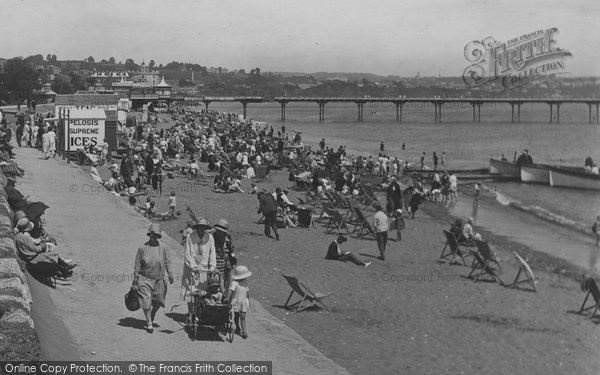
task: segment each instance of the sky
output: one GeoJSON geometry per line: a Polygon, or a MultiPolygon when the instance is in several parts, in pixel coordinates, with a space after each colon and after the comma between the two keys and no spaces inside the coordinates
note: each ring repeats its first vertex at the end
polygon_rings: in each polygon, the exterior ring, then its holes
{"type": "Polygon", "coordinates": [[[157,65],[175,61],[232,69],[251,69],[258,66],[263,71],[290,72],[355,72],[405,76],[460,76],[469,64],[464,55],[464,47],[471,41],[492,37],[499,41],[505,41],[541,29],[556,27],[559,31],[555,38],[559,47],[571,52],[573,56],[564,60],[566,69],[571,76],[600,76],[600,0],[493,0],[382,0],[378,1],[328,0],[285,1],[281,0],[175,0],[2,0],[0,57],[56,54],[59,60],[68,59],[82,60],[92,55],[97,61],[113,57],[120,62],[132,57],[137,63],[154,59],[157,65]]]}

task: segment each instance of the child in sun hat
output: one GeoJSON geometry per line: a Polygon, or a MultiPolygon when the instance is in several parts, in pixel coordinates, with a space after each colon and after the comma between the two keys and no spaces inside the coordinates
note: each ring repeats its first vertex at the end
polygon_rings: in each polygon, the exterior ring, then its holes
{"type": "Polygon", "coordinates": [[[396,239],[397,241],[401,241],[401,231],[405,229],[405,222],[403,218],[403,213],[402,209],[398,209],[393,212],[394,221],[394,225],[397,231],[396,239]]]}
{"type": "Polygon", "coordinates": [[[247,280],[252,274],[246,266],[242,266],[240,265],[235,268],[232,282],[228,291],[228,298],[227,299],[231,301],[232,310],[234,313],[234,319],[236,327],[235,332],[245,339],[248,337],[246,329],[246,319],[245,321],[246,313],[249,308],[249,289],[247,280]]]}

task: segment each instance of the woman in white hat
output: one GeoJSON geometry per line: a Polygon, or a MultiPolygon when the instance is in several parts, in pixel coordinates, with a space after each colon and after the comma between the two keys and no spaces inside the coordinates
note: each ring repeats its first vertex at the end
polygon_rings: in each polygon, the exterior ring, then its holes
{"type": "Polygon", "coordinates": [[[227,299],[231,301],[232,310],[234,313],[234,319],[236,327],[235,332],[245,339],[249,336],[247,335],[245,315],[249,308],[249,289],[247,280],[252,274],[246,266],[240,266],[235,267],[232,283],[228,290],[227,299]]]}
{"type": "Polygon", "coordinates": [[[155,223],[150,226],[147,235],[150,239],[140,247],[138,249],[135,260],[134,273],[134,280],[131,286],[137,289],[141,298],[141,304],[146,320],[145,330],[149,333],[153,332],[154,323],[153,323],[156,313],[160,308],[165,306],[165,300],[167,292],[166,274],[167,272],[170,285],[174,282],[171,258],[168,249],[161,245],[158,240],[161,238],[161,228],[159,224],[155,223]]]}
{"type": "Polygon", "coordinates": [[[191,297],[192,293],[202,290],[206,290],[207,273],[216,271],[216,252],[215,243],[212,235],[207,231],[212,228],[206,219],[202,218],[192,224],[193,232],[187,237],[182,277],[182,286],[180,296],[181,300],[188,302],[188,309],[191,314],[193,307],[191,297]]]}

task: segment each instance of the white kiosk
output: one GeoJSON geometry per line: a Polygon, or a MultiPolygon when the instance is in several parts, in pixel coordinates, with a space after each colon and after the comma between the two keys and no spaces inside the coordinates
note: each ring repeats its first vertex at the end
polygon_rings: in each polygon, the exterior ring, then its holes
{"type": "Polygon", "coordinates": [[[106,114],[104,109],[93,108],[87,109],[70,109],[68,124],[65,124],[68,130],[68,137],[65,137],[65,150],[76,151],[83,148],[87,149],[90,145],[94,146],[101,146],[105,137],[106,114]]]}

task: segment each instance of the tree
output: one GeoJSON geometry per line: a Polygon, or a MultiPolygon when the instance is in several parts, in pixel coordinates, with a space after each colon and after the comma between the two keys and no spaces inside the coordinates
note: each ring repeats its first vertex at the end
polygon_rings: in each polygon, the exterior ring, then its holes
{"type": "Polygon", "coordinates": [[[28,56],[26,60],[30,61],[34,64],[38,65],[43,64],[44,59],[43,55],[39,54],[36,55],[28,56]]]}
{"type": "Polygon", "coordinates": [[[129,58],[128,58],[125,63],[125,68],[128,70],[132,71],[137,69],[137,65],[135,63],[133,59],[129,58]]]}
{"type": "Polygon", "coordinates": [[[10,100],[20,98],[30,98],[33,90],[35,89],[39,89],[39,85],[38,81],[40,73],[35,68],[35,67],[31,61],[20,58],[14,58],[7,61],[4,66],[3,74],[0,74],[0,85],[5,92],[12,92],[10,100]]]}
{"type": "Polygon", "coordinates": [[[148,67],[151,69],[156,65],[154,60],[152,59],[149,64],[148,67]]]}
{"type": "Polygon", "coordinates": [[[70,83],[72,87],[72,90],[76,91],[81,90],[86,90],[87,87],[85,78],[78,73],[72,71],[69,75],[70,83]]]}
{"type": "Polygon", "coordinates": [[[57,61],[57,56],[53,54],[52,57],[52,62],[57,62],[58,60],[57,61]]]}
{"type": "Polygon", "coordinates": [[[52,60],[52,56],[51,54],[47,54],[46,59],[46,61],[50,62],[52,60]]]}
{"type": "Polygon", "coordinates": [[[115,59],[114,57],[110,57],[108,61],[108,63],[113,64],[115,64],[115,59]]]}
{"type": "Polygon", "coordinates": [[[67,94],[72,93],[73,89],[70,78],[69,76],[62,74],[57,74],[54,80],[51,85],[52,90],[54,91],[58,94],[67,94]]]}
{"type": "Polygon", "coordinates": [[[160,64],[159,67],[159,69],[163,69],[163,64],[160,64]]]}
{"type": "Polygon", "coordinates": [[[86,61],[92,64],[95,62],[95,58],[94,60],[93,56],[89,56],[86,61]]]}

